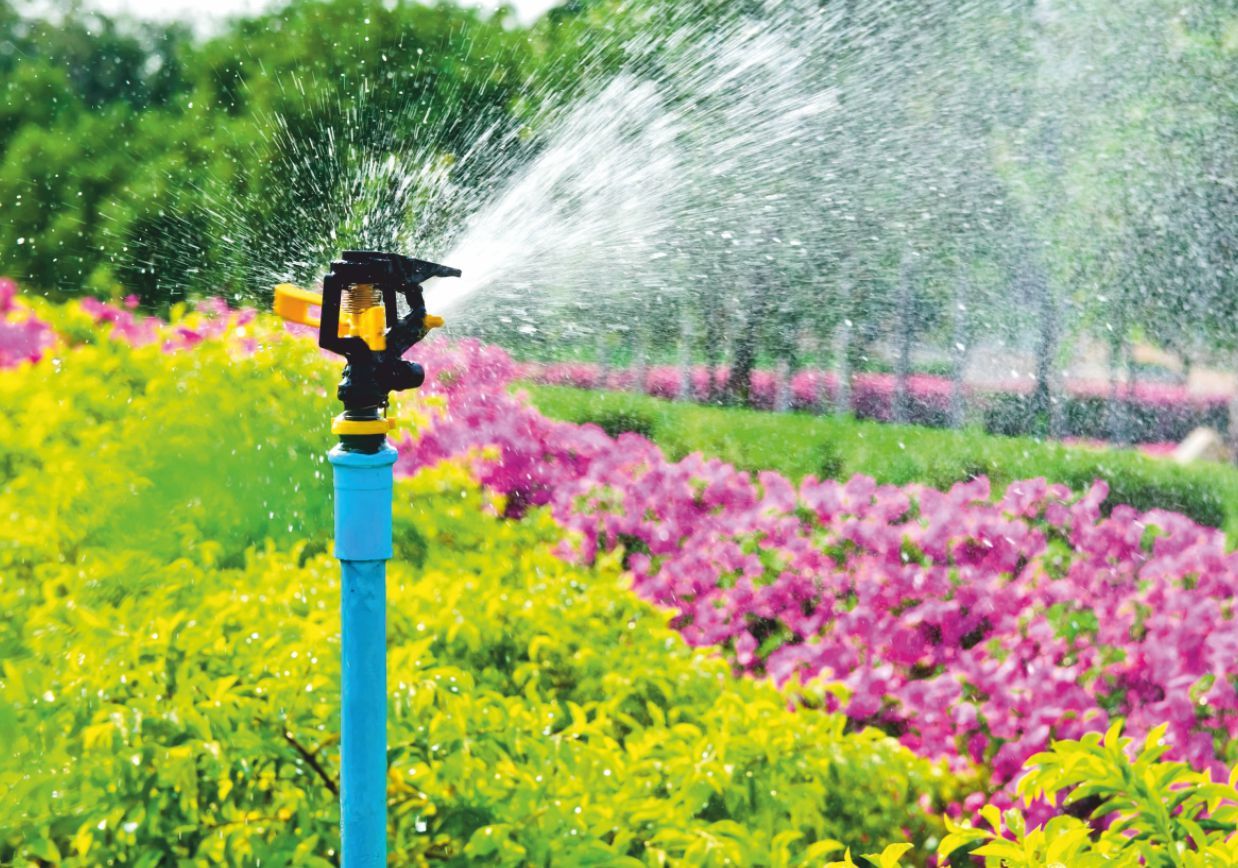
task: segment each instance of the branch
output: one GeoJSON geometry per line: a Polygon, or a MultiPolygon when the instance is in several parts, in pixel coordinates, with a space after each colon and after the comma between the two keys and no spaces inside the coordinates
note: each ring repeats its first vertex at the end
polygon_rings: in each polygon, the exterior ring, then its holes
{"type": "Polygon", "coordinates": [[[297,741],[289,731],[283,730],[283,739],[303,758],[321,779],[334,796],[339,797],[338,785],[319,762],[316,757],[316,751],[312,752],[297,741]]]}

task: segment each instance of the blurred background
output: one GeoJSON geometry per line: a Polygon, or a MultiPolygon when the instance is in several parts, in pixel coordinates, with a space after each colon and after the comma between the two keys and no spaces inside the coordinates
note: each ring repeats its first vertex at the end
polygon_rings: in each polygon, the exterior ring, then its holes
{"type": "Polygon", "coordinates": [[[656,3],[651,0],[438,4],[383,0],[191,3],[20,3],[0,2],[0,271],[50,298],[137,296],[149,312],[200,294],[263,305],[278,280],[316,282],[333,256],[350,246],[393,248],[463,268],[463,286],[430,291],[431,305],[452,312],[453,331],[499,341],[523,359],[589,362],[595,380],[621,368],[636,389],[658,365],[680,370],[677,396],[752,403],[751,371],[770,371],[770,406],[857,411],[853,376],[887,375],[891,419],[945,426],[982,422],[990,431],[1128,442],[1175,442],[1200,425],[1225,435],[1235,384],[1238,101],[1238,9],[1233,2],[1058,0],[656,3]],[[791,387],[798,371],[830,372],[832,385],[791,387]],[[697,367],[712,370],[703,389],[691,385],[697,367]]]}

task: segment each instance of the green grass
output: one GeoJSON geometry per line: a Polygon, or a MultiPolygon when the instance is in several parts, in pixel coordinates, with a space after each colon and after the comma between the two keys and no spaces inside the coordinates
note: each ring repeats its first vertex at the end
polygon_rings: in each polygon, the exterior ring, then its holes
{"type": "Polygon", "coordinates": [[[829,417],[681,404],[630,393],[600,392],[561,387],[523,385],[540,411],[551,417],[576,422],[596,422],[613,434],[626,429],[650,436],[674,460],[696,451],[716,456],[746,470],[772,469],[797,480],[809,474],[842,479],[861,472],[887,483],[923,482],[942,488],[977,475],[987,475],[997,488],[1017,479],[1043,477],[1081,490],[1100,477],[1110,485],[1109,503],[1128,503],[1140,509],[1163,508],[1183,512],[1202,524],[1224,528],[1233,538],[1238,532],[1238,468],[1212,463],[1184,467],[1129,450],[1093,450],[1022,438],[994,436],[974,428],[957,431],[859,421],[843,417],[829,417]]]}

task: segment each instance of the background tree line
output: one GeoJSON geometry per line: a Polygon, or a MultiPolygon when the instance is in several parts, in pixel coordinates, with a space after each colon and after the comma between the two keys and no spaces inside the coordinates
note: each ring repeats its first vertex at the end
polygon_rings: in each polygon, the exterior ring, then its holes
{"type": "MultiPolygon", "coordinates": [[[[509,167],[538,154],[548,106],[563,106],[621,71],[657,82],[665,99],[710,106],[676,57],[687,33],[703,38],[738,20],[756,26],[795,5],[808,23],[795,73],[829,99],[829,109],[806,120],[790,159],[754,161],[698,184],[711,198],[682,211],[714,218],[683,229],[687,242],[636,295],[592,298],[589,316],[596,335],[582,337],[571,312],[542,330],[579,345],[617,343],[637,362],[674,358],[730,364],[733,376],[720,398],[742,399],[751,367],[829,363],[846,375],[884,358],[899,375],[901,408],[917,347],[937,347],[940,367],[960,384],[974,348],[984,342],[1025,349],[1035,357],[1032,413],[1042,433],[1055,433],[1062,363],[1076,339],[1103,340],[1111,361],[1115,437],[1123,437],[1121,383],[1135,372],[1132,341],[1149,341],[1193,362],[1227,359],[1236,344],[1235,228],[1238,224],[1238,2],[1136,0],[1119,8],[1101,0],[831,2],[661,4],[648,0],[573,0],[530,26],[451,5],[355,0],[296,0],[265,15],[235,21],[211,38],[197,38],[182,25],[117,20],[70,5],[47,19],[24,17],[9,0],[0,0],[0,242],[4,271],[51,295],[136,293],[154,309],[199,291],[249,295],[299,259],[307,280],[336,247],[405,237],[408,212],[419,214],[414,238],[441,236],[474,205],[469,187],[496,182],[469,169],[478,141],[503,142],[509,167]],[[397,170],[366,164],[377,154],[399,158],[397,170]],[[393,200],[406,207],[363,209],[357,203],[393,200]],[[320,238],[321,256],[305,256],[305,238],[320,238]],[[425,169],[410,184],[407,164],[425,169]]],[[[715,140],[681,143],[702,165],[718,158],[715,140]]],[[[708,75],[729,75],[724,54],[708,75]]],[[[787,84],[753,79],[752,89],[787,84]]]]}

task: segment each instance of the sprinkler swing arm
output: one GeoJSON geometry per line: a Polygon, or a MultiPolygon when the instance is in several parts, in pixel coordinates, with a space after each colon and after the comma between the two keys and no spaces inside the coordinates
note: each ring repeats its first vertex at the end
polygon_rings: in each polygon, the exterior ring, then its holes
{"type": "Polygon", "coordinates": [[[274,309],[282,318],[319,329],[318,345],[347,359],[337,393],[345,408],[330,426],[340,441],[327,455],[333,467],[335,502],[335,555],[341,564],[341,743],[340,803],[341,859],[342,868],[382,868],[387,864],[386,621],[386,561],[392,557],[392,504],[395,451],[385,440],[393,421],[386,416],[390,392],[420,387],[425,370],[401,356],[444,320],[426,313],[421,283],[431,277],[460,276],[459,269],[394,254],[347,250],[325,277],[321,296],[285,283],[275,288],[274,309]],[[404,317],[397,316],[397,292],[411,308],[404,317]],[[309,310],[320,307],[317,319],[309,310]]]}

